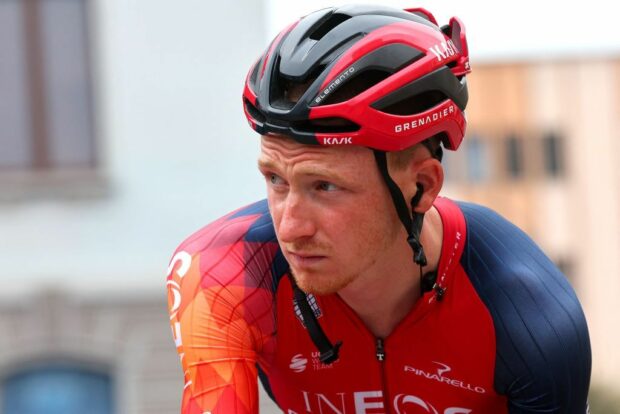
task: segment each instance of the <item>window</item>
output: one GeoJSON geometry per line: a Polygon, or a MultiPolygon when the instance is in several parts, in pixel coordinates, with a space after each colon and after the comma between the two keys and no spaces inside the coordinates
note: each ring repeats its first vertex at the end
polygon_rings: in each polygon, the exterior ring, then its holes
{"type": "Polygon", "coordinates": [[[546,174],[552,177],[559,177],[564,173],[562,160],[561,141],[560,137],[554,133],[549,133],[543,137],[544,166],[546,174]]]}
{"type": "Polygon", "coordinates": [[[485,181],[488,179],[490,169],[487,142],[475,135],[466,140],[467,170],[468,178],[470,182],[477,183],[485,181]]]}
{"type": "Polygon", "coordinates": [[[68,168],[93,168],[96,160],[93,128],[86,19],[86,2],[82,0],[0,0],[0,96],[0,172],[8,170],[44,170],[68,168]]]}
{"type": "Polygon", "coordinates": [[[522,176],[523,172],[523,145],[522,141],[518,136],[514,135],[510,135],[506,140],[506,162],[509,178],[518,178],[522,176]]]}
{"type": "Polygon", "coordinates": [[[41,413],[52,414],[112,414],[112,389],[110,377],[105,374],[66,364],[47,364],[11,375],[3,383],[3,414],[37,414],[41,413]]]}

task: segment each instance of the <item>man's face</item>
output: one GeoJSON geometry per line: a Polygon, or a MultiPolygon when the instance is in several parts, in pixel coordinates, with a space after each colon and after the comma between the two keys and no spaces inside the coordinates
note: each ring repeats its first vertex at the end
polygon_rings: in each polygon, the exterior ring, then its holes
{"type": "Polygon", "coordinates": [[[269,206],[279,243],[300,289],[310,293],[323,294],[335,293],[358,279],[376,275],[383,268],[396,241],[404,237],[390,197],[377,168],[371,150],[359,147],[323,147],[302,145],[284,137],[263,136],[258,167],[266,179],[269,206]]]}

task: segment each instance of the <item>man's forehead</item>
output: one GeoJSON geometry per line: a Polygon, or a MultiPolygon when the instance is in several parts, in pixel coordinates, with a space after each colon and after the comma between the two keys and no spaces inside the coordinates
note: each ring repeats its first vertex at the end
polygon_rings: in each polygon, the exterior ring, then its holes
{"type": "Polygon", "coordinates": [[[276,136],[263,136],[261,142],[261,153],[259,157],[259,166],[271,165],[299,161],[313,161],[314,163],[337,169],[351,165],[357,165],[372,159],[370,150],[361,147],[343,146],[331,146],[309,145],[299,143],[288,137],[276,136]]]}
{"type": "Polygon", "coordinates": [[[290,146],[309,147],[315,147],[312,145],[302,144],[296,141],[292,138],[286,135],[278,134],[268,134],[264,135],[261,135],[261,145],[270,144],[278,144],[290,146]]]}
{"type": "Polygon", "coordinates": [[[289,162],[306,161],[314,161],[322,164],[326,164],[330,163],[330,159],[337,158],[335,156],[338,151],[330,148],[313,145],[306,145],[298,143],[288,138],[285,139],[269,137],[267,138],[263,137],[261,144],[261,151],[259,157],[259,165],[268,165],[273,166],[279,164],[288,164],[289,162]]]}
{"type": "Polygon", "coordinates": [[[302,144],[287,136],[283,135],[270,135],[261,135],[261,150],[263,153],[271,151],[286,151],[295,155],[303,153],[323,154],[340,156],[365,154],[366,155],[370,153],[369,149],[360,146],[342,145],[320,145],[302,144]]]}

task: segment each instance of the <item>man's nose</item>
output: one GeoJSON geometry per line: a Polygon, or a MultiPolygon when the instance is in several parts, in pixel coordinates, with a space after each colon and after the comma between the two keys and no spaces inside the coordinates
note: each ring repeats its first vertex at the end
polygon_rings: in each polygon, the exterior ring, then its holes
{"type": "Polygon", "coordinates": [[[288,243],[295,242],[301,238],[313,236],[316,231],[316,227],[311,217],[309,203],[304,201],[302,197],[293,193],[289,193],[281,205],[281,217],[277,229],[279,241],[288,243]]]}

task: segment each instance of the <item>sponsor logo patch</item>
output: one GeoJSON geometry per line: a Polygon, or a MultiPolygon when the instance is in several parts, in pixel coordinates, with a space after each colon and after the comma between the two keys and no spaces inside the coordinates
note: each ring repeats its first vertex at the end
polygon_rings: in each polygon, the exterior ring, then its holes
{"type": "Polygon", "coordinates": [[[486,393],[486,389],[482,387],[471,384],[461,380],[446,376],[446,374],[451,372],[452,368],[444,363],[433,361],[433,363],[437,365],[435,372],[431,371],[428,371],[407,365],[404,366],[404,371],[412,373],[417,376],[449,385],[461,389],[480,394],[486,393]]]}

